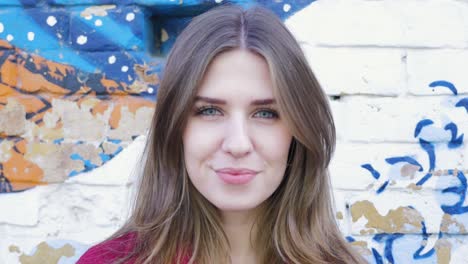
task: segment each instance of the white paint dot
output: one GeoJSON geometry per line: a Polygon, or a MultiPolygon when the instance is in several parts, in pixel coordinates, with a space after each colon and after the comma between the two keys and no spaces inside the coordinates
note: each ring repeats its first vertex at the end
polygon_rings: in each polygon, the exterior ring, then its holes
{"type": "Polygon", "coordinates": [[[220,3],[224,0],[215,0],[215,2],[219,4],[220,3]]]}
{"type": "Polygon", "coordinates": [[[149,87],[147,90],[148,93],[153,93],[154,89],[153,91],[153,88],[149,87]]]}
{"type": "Polygon", "coordinates": [[[57,19],[53,16],[48,16],[47,20],[46,21],[48,25],[52,27],[53,26],[57,23],[57,19]]]}
{"type": "Polygon", "coordinates": [[[27,37],[29,41],[33,41],[35,37],[35,33],[33,32],[28,32],[27,35],[27,37]]]}
{"type": "Polygon", "coordinates": [[[122,72],[127,72],[129,68],[127,67],[129,66],[122,66],[121,69],[122,72]]]}
{"type": "Polygon", "coordinates": [[[79,37],[78,35],[76,42],[80,45],[84,45],[87,41],[87,37],[82,35],[80,35],[79,37]]]}
{"type": "Polygon", "coordinates": [[[83,19],[90,20],[94,17],[91,15],[87,15],[83,17],[85,18],[83,19]]]}
{"type": "Polygon", "coordinates": [[[0,32],[1,34],[4,30],[4,26],[1,22],[0,24],[0,32]]]}
{"type": "Polygon", "coordinates": [[[11,41],[15,38],[10,34],[8,34],[6,37],[7,41],[11,41]]]}
{"type": "Polygon", "coordinates": [[[116,61],[116,57],[113,55],[108,58],[108,63],[110,64],[114,64],[116,61]]]}
{"type": "Polygon", "coordinates": [[[103,22],[102,24],[102,20],[98,19],[95,21],[95,26],[102,26],[103,22]]]}
{"type": "Polygon", "coordinates": [[[284,12],[288,12],[291,8],[291,5],[288,4],[284,4],[283,8],[284,12]]]}
{"type": "Polygon", "coordinates": [[[134,20],[135,16],[135,14],[133,13],[128,13],[126,16],[126,20],[130,22],[130,21],[134,20]]]}

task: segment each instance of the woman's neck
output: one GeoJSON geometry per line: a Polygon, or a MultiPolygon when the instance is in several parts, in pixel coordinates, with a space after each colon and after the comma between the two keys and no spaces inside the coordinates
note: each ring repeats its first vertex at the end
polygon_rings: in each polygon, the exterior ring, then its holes
{"type": "Polygon", "coordinates": [[[252,264],[256,263],[256,256],[255,251],[250,238],[251,231],[252,229],[252,235],[255,235],[255,226],[253,229],[254,221],[254,217],[251,212],[239,211],[228,211],[230,212],[223,211],[221,215],[223,223],[223,227],[228,239],[230,245],[230,249],[232,264],[242,263],[245,264],[252,264]]]}

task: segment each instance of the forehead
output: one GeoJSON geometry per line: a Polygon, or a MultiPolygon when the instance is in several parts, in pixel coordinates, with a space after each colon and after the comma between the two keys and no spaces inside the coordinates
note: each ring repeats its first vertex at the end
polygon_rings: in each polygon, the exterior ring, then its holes
{"type": "Polygon", "coordinates": [[[199,96],[223,97],[224,99],[247,98],[257,99],[265,97],[273,97],[273,85],[268,65],[265,59],[261,56],[246,50],[236,49],[221,53],[215,57],[208,67],[198,91],[199,96]]]}

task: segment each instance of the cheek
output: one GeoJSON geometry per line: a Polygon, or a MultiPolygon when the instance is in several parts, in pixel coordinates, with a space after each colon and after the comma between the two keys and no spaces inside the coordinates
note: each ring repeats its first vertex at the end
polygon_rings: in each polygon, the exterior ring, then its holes
{"type": "Polygon", "coordinates": [[[276,167],[283,167],[286,163],[290,145],[292,140],[292,136],[286,128],[280,127],[281,128],[270,129],[257,132],[257,144],[259,151],[262,155],[265,160],[276,167]]]}
{"type": "Polygon", "coordinates": [[[215,132],[211,128],[209,134],[203,125],[201,125],[196,122],[189,122],[184,132],[183,137],[183,143],[185,159],[188,169],[192,169],[196,166],[200,165],[200,163],[207,160],[213,153],[216,149],[217,144],[217,137],[215,132]]]}

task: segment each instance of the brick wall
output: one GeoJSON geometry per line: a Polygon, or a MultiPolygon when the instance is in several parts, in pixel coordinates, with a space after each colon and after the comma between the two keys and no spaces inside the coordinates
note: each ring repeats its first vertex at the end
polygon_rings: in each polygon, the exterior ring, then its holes
{"type": "MultiPolygon", "coordinates": [[[[145,136],[156,100],[157,89],[165,57],[179,32],[192,17],[216,5],[222,1],[101,0],[0,0],[0,263],[44,263],[44,255],[49,263],[73,263],[87,248],[114,232],[125,220],[132,191],[136,162],[144,144],[145,136]]],[[[468,48],[468,2],[452,0],[395,0],[391,1],[341,0],[319,0],[315,1],[260,1],[281,17],[299,40],[313,69],[330,98],[337,126],[338,146],[331,167],[338,219],[343,233],[371,263],[466,263],[468,211],[467,190],[468,161],[464,133],[468,131],[468,48]]],[[[256,1],[238,1],[247,6],[256,1]]]]}

